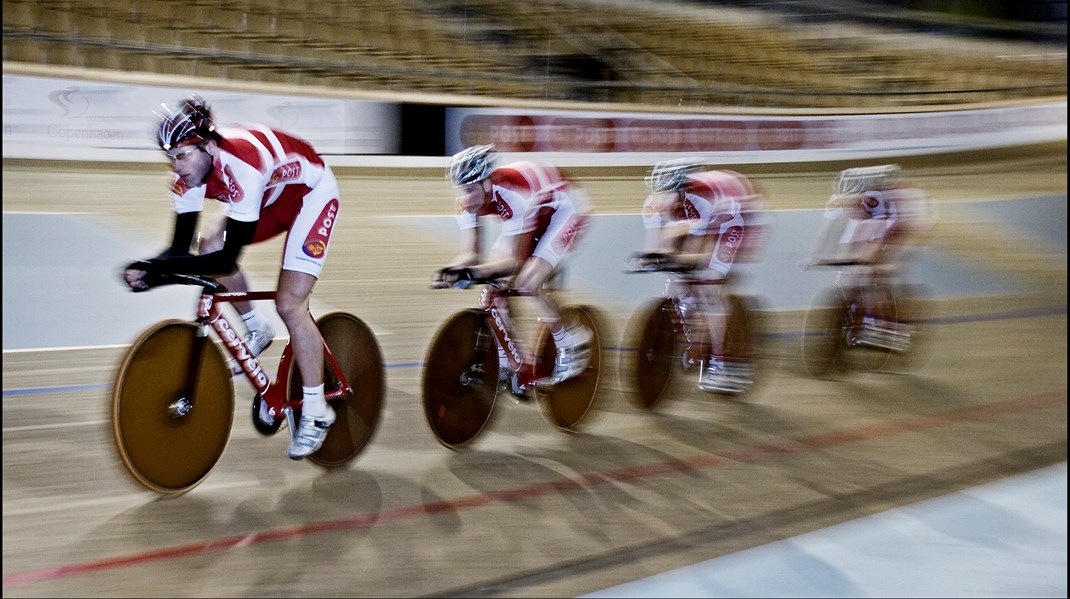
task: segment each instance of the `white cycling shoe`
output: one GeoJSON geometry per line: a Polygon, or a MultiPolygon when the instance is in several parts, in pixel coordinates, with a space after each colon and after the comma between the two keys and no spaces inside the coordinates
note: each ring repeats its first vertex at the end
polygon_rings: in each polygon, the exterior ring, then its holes
{"type": "Polygon", "coordinates": [[[315,418],[302,416],[294,433],[291,444],[288,449],[288,458],[295,460],[300,460],[316,452],[323,446],[330,428],[337,419],[334,410],[328,405],[326,416],[315,418]]]}

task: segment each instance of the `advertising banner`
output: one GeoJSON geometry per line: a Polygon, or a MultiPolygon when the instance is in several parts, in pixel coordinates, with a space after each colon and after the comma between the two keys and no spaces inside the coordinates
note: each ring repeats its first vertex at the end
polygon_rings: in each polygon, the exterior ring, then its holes
{"type": "Polygon", "coordinates": [[[162,105],[172,106],[193,93],[204,97],[221,125],[253,121],[281,129],[307,139],[323,155],[394,154],[398,148],[399,115],[396,104],[382,102],[128,84],[5,74],[3,78],[3,157],[119,161],[159,160],[158,151],[148,156],[144,150],[156,150],[153,139],[156,121],[155,111],[163,111],[162,105]]]}

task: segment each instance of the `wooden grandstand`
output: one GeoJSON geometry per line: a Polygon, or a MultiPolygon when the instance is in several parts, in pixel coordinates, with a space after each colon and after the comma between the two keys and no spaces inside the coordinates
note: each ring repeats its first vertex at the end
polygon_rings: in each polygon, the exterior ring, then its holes
{"type": "Polygon", "coordinates": [[[908,34],[866,26],[801,25],[769,13],[680,2],[629,2],[621,0],[321,0],[3,0],[3,58],[6,62],[346,89],[531,100],[574,101],[680,107],[753,107],[846,109],[901,108],[1066,96],[1066,45],[970,40],[947,36],[908,34]]]}

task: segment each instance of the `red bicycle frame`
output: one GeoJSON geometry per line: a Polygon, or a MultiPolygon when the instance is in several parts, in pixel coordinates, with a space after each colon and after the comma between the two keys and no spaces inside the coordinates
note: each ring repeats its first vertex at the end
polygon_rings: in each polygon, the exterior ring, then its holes
{"type": "MultiPolygon", "coordinates": [[[[239,301],[273,300],[277,297],[275,291],[248,292],[229,292],[213,293],[205,291],[201,296],[198,306],[197,322],[201,327],[201,334],[207,336],[207,326],[212,326],[231,355],[241,366],[247,377],[267,405],[269,416],[278,419],[286,407],[299,408],[303,399],[289,399],[285,386],[280,384],[291,370],[293,359],[292,346],[288,343],[283,351],[275,381],[271,381],[255,356],[251,353],[240,335],[232,326],[222,311],[221,304],[239,301]]],[[[353,390],[329,348],[324,342],[324,355],[338,381],[338,388],[324,388],[327,402],[350,396],[353,390]]]]}
{"type": "Polygon", "coordinates": [[[513,339],[511,322],[509,322],[507,297],[518,297],[531,296],[535,294],[515,289],[501,289],[488,284],[481,290],[480,305],[486,314],[486,318],[501,348],[505,348],[505,353],[513,371],[517,373],[516,384],[522,388],[527,388],[541,378],[536,371],[537,358],[533,354],[523,351],[519,341],[513,339]]]}

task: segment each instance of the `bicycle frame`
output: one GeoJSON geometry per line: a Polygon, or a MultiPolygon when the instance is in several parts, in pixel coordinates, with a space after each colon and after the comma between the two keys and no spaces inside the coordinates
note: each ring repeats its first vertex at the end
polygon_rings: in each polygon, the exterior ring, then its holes
{"type": "Polygon", "coordinates": [[[506,354],[511,370],[517,374],[516,384],[522,388],[527,388],[539,379],[536,367],[537,358],[532,354],[524,350],[519,341],[514,339],[511,323],[509,323],[507,297],[531,297],[535,294],[511,288],[500,288],[488,283],[483,287],[480,297],[480,305],[484,312],[486,320],[501,347],[506,349],[506,354]]]}
{"type": "Polygon", "coordinates": [[[684,314],[679,293],[673,293],[671,288],[677,285],[681,285],[691,291],[694,297],[694,287],[713,285],[722,285],[724,281],[720,279],[715,280],[693,278],[677,273],[668,279],[666,287],[666,294],[673,308],[670,312],[670,317],[675,331],[685,343],[682,349],[685,368],[689,368],[697,362],[701,368],[707,358],[708,349],[704,343],[697,343],[691,326],[684,314]]]}
{"type": "MultiPolygon", "coordinates": [[[[277,383],[285,380],[292,367],[293,359],[292,345],[288,343],[283,350],[275,380],[271,381],[238,332],[234,329],[222,310],[222,304],[240,301],[273,300],[277,297],[275,291],[249,292],[220,292],[216,293],[205,291],[199,299],[197,318],[199,338],[207,339],[209,325],[215,330],[229,353],[241,366],[247,378],[267,405],[269,415],[277,419],[283,414],[291,415],[293,409],[301,407],[302,399],[288,398],[286,387],[277,383]]],[[[324,342],[324,354],[338,383],[338,388],[325,388],[326,401],[332,401],[350,396],[354,392],[332,353],[324,342]]],[[[195,370],[190,378],[192,387],[196,385],[195,370]]]]}

